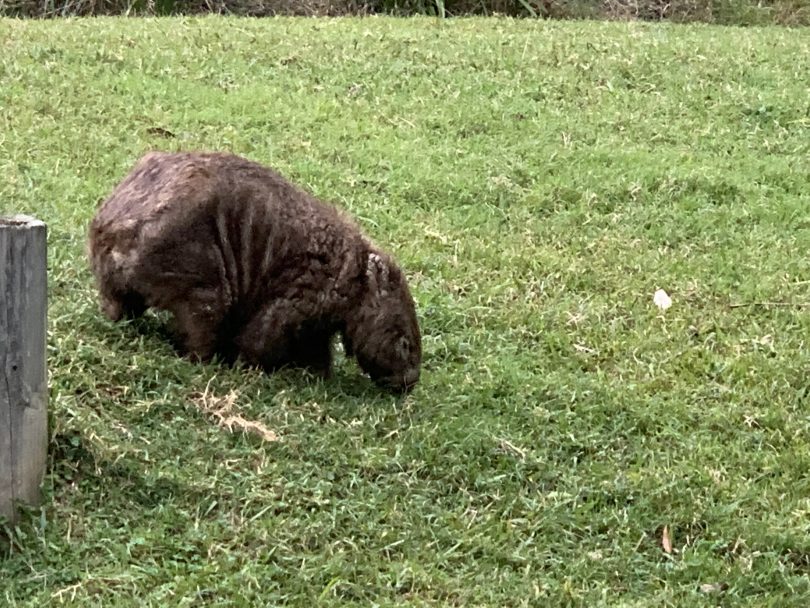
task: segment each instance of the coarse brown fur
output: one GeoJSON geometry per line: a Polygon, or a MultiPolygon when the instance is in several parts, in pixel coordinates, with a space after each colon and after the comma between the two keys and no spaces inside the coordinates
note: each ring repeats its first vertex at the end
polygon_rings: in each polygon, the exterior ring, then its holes
{"type": "Polygon", "coordinates": [[[285,365],[305,366],[327,377],[332,361],[331,341],[334,334],[342,334],[346,350],[379,385],[394,389],[409,389],[420,379],[421,339],[414,304],[404,274],[390,256],[374,245],[344,214],[296,186],[271,169],[233,154],[211,152],[147,153],[100,206],[89,227],[88,252],[105,316],[113,320],[138,316],[149,307],[171,311],[183,349],[191,357],[205,361],[216,355],[230,361],[238,359],[272,370],[285,365]]]}

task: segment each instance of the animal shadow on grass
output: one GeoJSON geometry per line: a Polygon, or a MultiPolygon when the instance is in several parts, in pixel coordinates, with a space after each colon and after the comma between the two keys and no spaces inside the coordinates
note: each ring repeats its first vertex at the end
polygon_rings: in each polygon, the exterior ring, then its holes
{"type": "Polygon", "coordinates": [[[176,355],[181,355],[177,339],[170,327],[170,314],[150,310],[136,318],[127,319],[114,323],[109,322],[105,319],[100,320],[99,325],[102,340],[109,348],[118,349],[125,345],[127,349],[137,349],[135,345],[140,338],[148,348],[157,351],[165,351],[167,344],[176,355]]]}
{"type": "Polygon", "coordinates": [[[141,464],[126,456],[112,460],[97,456],[81,431],[74,429],[67,429],[55,435],[51,441],[49,471],[55,500],[60,500],[59,496],[67,492],[70,486],[76,486],[89,495],[95,495],[99,504],[109,501],[110,492],[114,493],[115,501],[124,505],[147,509],[156,508],[179,497],[185,502],[201,503],[210,497],[210,491],[163,477],[150,478],[143,474],[141,464]]]}
{"type": "MultiPolygon", "coordinates": [[[[158,507],[176,497],[204,500],[208,494],[202,491],[163,477],[150,480],[142,474],[137,463],[126,457],[112,461],[99,457],[88,443],[83,433],[76,429],[66,429],[55,434],[50,441],[46,478],[43,488],[43,504],[46,508],[49,503],[75,503],[77,510],[102,508],[112,500],[126,508],[149,509],[158,507]],[[86,497],[77,499],[77,495],[86,497]]],[[[0,521],[0,551],[7,552],[10,547],[23,541],[17,539],[19,534],[26,536],[25,530],[40,521],[39,507],[27,505],[18,505],[19,518],[17,526],[13,527],[5,521],[0,521]]]]}
{"type": "MultiPolygon", "coordinates": [[[[300,388],[302,383],[308,386],[322,386],[335,396],[361,401],[365,407],[369,400],[374,401],[380,399],[387,403],[392,397],[398,402],[403,402],[408,395],[382,392],[343,351],[336,335],[333,345],[333,365],[329,378],[323,378],[305,368],[291,365],[264,372],[267,379],[281,384],[278,390],[300,388]]],[[[141,316],[111,324],[105,330],[105,335],[120,343],[123,338],[130,338],[124,342],[130,344],[140,338],[157,351],[166,352],[167,345],[174,357],[189,363],[193,363],[184,354],[179,335],[173,330],[171,314],[164,311],[149,310],[141,316]]],[[[205,365],[246,371],[252,369],[242,362],[222,355],[215,355],[213,359],[205,365]]]]}

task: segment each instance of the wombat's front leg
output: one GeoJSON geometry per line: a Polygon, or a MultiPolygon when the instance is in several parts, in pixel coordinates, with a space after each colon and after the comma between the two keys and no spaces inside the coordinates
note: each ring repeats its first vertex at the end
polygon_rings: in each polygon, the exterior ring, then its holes
{"type": "Polygon", "coordinates": [[[328,378],[331,374],[332,362],[331,333],[326,331],[305,330],[298,333],[291,345],[291,363],[296,366],[304,368],[321,377],[328,378]]]}
{"type": "Polygon", "coordinates": [[[115,293],[105,290],[101,290],[100,297],[100,306],[102,311],[107,318],[115,322],[125,319],[134,319],[141,316],[147,308],[144,299],[141,295],[134,292],[129,292],[125,294],[115,293]]]}
{"type": "Polygon", "coordinates": [[[332,358],[330,334],[324,331],[307,328],[305,318],[289,302],[279,301],[268,307],[252,319],[234,341],[241,357],[248,363],[257,364],[270,371],[289,365],[306,368],[315,373],[324,377],[330,375],[332,358]]]}
{"type": "Polygon", "coordinates": [[[194,299],[171,308],[174,316],[174,328],[178,336],[181,348],[186,356],[195,361],[209,361],[218,349],[224,313],[221,306],[209,298],[203,299],[194,299]]]}

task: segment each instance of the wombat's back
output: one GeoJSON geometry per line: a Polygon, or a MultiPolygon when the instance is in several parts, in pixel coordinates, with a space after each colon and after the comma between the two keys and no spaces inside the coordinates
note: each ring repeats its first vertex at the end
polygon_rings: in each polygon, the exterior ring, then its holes
{"type": "Polygon", "coordinates": [[[209,211],[210,207],[218,201],[223,179],[227,180],[228,173],[241,172],[245,178],[260,176],[266,180],[272,177],[267,171],[261,172],[256,169],[265,169],[239,157],[218,153],[150,152],[142,157],[125,177],[101,204],[91,224],[91,238],[105,234],[125,236],[135,227],[142,229],[146,224],[161,220],[167,213],[183,215],[209,211]]]}
{"type": "Polygon", "coordinates": [[[151,152],[141,159],[101,205],[90,225],[88,254],[102,295],[114,300],[135,291],[151,306],[170,309],[172,300],[191,297],[203,290],[218,290],[222,306],[238,304],[250,309],[257,298],[268,296],[267,289],[277,289],[302,272],[310,260],[323,260],[318,272],[325,276],[342,277],[364,262],[360,231],[333,207],[322,203],[271,169],[237,155],[214,152],[151,152]]]}

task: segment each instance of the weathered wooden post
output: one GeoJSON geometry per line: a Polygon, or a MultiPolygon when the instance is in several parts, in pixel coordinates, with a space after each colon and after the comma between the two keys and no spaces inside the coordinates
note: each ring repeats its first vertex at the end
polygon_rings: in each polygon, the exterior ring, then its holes
{"type": "Polygon", "coordinates": [[[12,521],[16,520],[16,502],[34,504],[40,501],[40,489],[47,460],[47,392],[46,359],[47,275],[46,266],[46,225],[31,217],[18,215],[0,218],[0,516],[12,521]]]}

